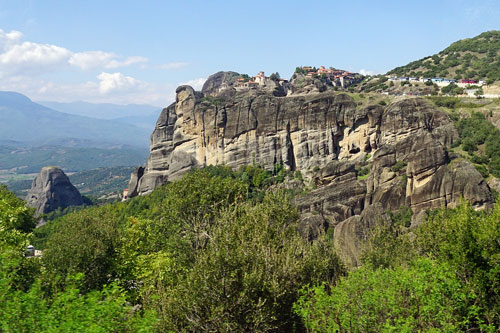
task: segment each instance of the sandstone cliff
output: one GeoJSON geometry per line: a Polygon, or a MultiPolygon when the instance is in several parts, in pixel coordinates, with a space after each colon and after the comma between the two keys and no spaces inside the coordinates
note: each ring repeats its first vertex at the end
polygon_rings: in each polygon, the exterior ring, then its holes
{"type": "Polygon", "coordinates": [[[150,156],[144,169],[140,168],[133,174],[129,188],[132,195],[143,195],[169,180],[174,180],[193,167],[222,164],[235,168],[255,163],[271,168],[276,164],[281,164],[292,170],[301,170],[307,179],[315,183],[317,188],[296,199],[296,205],[302,213],[310,231],[314,233],[313,226],[327,226],[335,228],[335,239],[351,262],[357,264],[359,257],[359,244],[368,234],[371,225],[387,210],[394,210],[406,204],[417,214],[429,208],[452,207],[463,197],[479,208],[487,207],[493,201],[490,189],[482,177],[471,164],[448,154],[447,149],[459,136],[447,114],[434,108],[421,98],[402,99],[387,106],[376,105],[358,106],[350,96],[330,90],[320,92],[280,97],[261,91],[250,91],[217,97],[207,97],[187,86],[177,88],[177,101],[162,111],[151,138],[150,156]],[[361,180],[357,175],[360,168],[368,169],[368,176],[361,180]]]}
{"type": "Polygon", "coordinates": [[[64,172],[60,169],[56,167],[44,167],[34,179],[31,188],[26,197],[27,205],[36,209],[35,216],[39,216],[42,214],[51,212],[59,208],[63,209],[70,206],[78,206],[84,204],[82,197],[77,189],[73,186],[64,172]]]}

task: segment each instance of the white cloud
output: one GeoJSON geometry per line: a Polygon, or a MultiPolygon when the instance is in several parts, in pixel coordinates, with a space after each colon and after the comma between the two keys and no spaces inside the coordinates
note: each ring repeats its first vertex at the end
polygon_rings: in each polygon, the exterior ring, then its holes
{"type": "Polygon", "coordinates": [[[116,58],[120,58],[116,54],[100,51],[86,51],[84,52],[74,53],[71,57],[68,62],[72,65],[80,68],[83,70],[87,70],[95,68],[100,68],[113,69],[128,66],[139,63],[143,63],[148,62],[148,58],[137,56],[128,57],[121,61],[116,58]]]}
{"type": "Polygon", "coordinates": [[[188,81],[184,83],[181,83],[181,85],[188,85],[192,87],[196,90],[198,91],[202,89],[202,87],[206,80],[206,78],[197,78],[188,81]]]}
{"type": "Polygon", "coordinates": [[[70,51],[64,48],[48,44],[40,44],[29,42],[23,42],[23,43],[13,45],[0,54],[0,72],[4,74],[15,74],[21,72],[36,72],[34,73],[46,71],[58,66],[64,66],[71,55],[70,51]]]}
{"type": "Polygon", "coordinates": [[[186,62],[172,62],[164,64],[163,64],[158,67],[161,69],[167,70],[178,69],[184,67],[185,67],[190,64],[186,62]]]}
{"type": "Polygon", "coordinates": [[[108,69],[114,69],[139,64],[144,64],[149,61],[146,57],[138,56],[123,57],[113,53],[101,51],[87,51],[75,53],[65,48],[56,45],[35,43],[28,41],[21,42],[23,34],[17,31],[6,32],[0,28],[0,74],[3,78],[7,75],[26,75],[41,74],[47,72],[52,72],[56,69],[64,69],[70,66],[78,67],[83,70],[88,70],[97,68],[108,69]]]}
{"type": "Polygon", "coordinates": [[[126,75],[104,76],[99,79],[77,83],[63,83],[50,80],[46,80],[38,77],[12,77],[5,80],[0,80],[0,90],[16,91],[24,94],[33,100],[38,101],[48,101],[71,102],[77,100],[99,103],[127,104],[131,103],[155,105],[159,107],[163,107],[175,100],[175,86],[171,84],[154,84],[135,79],[122,79],[127,76],[126,75]],[[112,88],[103,93],[100,88],[106,89],[107,85],[112,88]]]}
{"type": "Polygon", "coordinates": [[[148,58],[139,56],[130,56],[132,57],[128,57],[122,61],[115,60],[112,60],[103,67],[110,69],[121,67],[129,66],[135,64],[141,63],[145,63],[149,61],[148,58]]]}
{"type": "Polygon", "coordinates": [[[132,77],[123,75],[122,73],[109,73],[103,72],[98,75],[99,83],[99,90],[101,94],[106,94],[115,91],[120,91],[129,90],[136,87],[143,85],[142,82],[132,77]]]}
{"type": "Polygon", "coordinates": [[[362,75],[371,75],[369,76],[374,75],[378,73],[375,71],[363,69],[360,69],[359,72],[362,75]]]}
{"type": "Polygon", "coordinates": [[[17,42],[21,39],[23,35],[21,32],[17,31],[14,30],[8,33],[4,32],[1,28],[0,31],[0,47],[3,49],[13,43],[17,42]]]}
{"type": "MultiPolygon", "coordinates": [[[[115,53],[96,50],[92,51],[74,52],[61,46],[24,41],[22,33],[14,30],[9,32],[0,29],[0,90],[16,91],[22,93],[35,100],[51,100],[65,102],[80,100],[99,103],[115,103],[119,104],[136,103],[144,103],[160,106],[164,106],[175,100],[175,85],[168,83],[157,83],[147,82],[120,72],[116,68],[135,65],[141,68],[147,68],[149,59],[139,56],[122,56],[115,53]],[[91,80],[85,79],[80,82],[73,81],[78,77],[77,69],[85,71],[98,70],[95,79],[91,80]],[[71,82],[58,81],[59,73],[71,70],[71,82]]],[[[172,62],[160,66],[164,69],[172,69],[181,68],[189,64],[185,62],[172,62]]],[[[185,83],[199,90],[206,79],[200,78],[185,83]]]]}
{"type": "Polygon", "coordinates": [[[84,70],[87,70],[92,68],[99,67],[106,63],[110,62],[115,56],[113,53],[109,53],[101,51],[88,51],[84,52],[81,52],[73,54],[68,61],[71,65],[78,67],[84,70]]]}

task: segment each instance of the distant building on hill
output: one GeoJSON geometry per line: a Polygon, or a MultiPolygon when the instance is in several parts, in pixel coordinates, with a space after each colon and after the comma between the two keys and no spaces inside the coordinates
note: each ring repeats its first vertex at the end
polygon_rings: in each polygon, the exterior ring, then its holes
{"type": "Polygon", "coordinates": [[[122,201],[126,201],[128,198],[128,194],[129,190],[128,188],[123,190],[123,194],[122,201]]]}
{"type": "Polygon", "coordinates": [[[254,78],[253,76],[254,82],[255,82],[260,85],[265,85],[269,79],[270,78],[266,77],[264,71],[260,71],[254,78]]]}

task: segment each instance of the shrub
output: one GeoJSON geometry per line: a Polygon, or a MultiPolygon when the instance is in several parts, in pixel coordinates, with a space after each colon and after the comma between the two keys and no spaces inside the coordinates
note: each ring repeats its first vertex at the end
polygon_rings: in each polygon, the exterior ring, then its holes
{"type": "Polygon", "coordinates": [[[144,300],[147,306],[157,309],[160,317],[160,331],[290,331],[295,327],[299,327],[300,323],[293,314],[292,305],[297,299],[300,287],[307,283],[319,283],[323,281],[334,281],[344,271],[334,251],[332,242],[327,242],[321,239],[310,243],[298,233],[298,214],[289,204],[287,199],[275,194],[268,194],[262,203],[256,205],[246,204],[226,208],[222,213],[205,232],[209,235],[209,241],[204,249],[197,252],[193,266],[184,270],[172,269],[176,256],[167,254],[169,264],[151,266],[153,279],[145,280],[145,290],[151,290],[150,297],[146,292],[144,300]]]}
{"type": "Polygon", "coordinates": [[[406,168],[407,164],[405,162],[398,160],[395,165],[392,166],[392,171],[394,172],[398,172],[403,169],[406,168]]]}
{"type": "Polygon", "coordinates": [[[471,295],[463,292],[459,281],[450,267],[428,259],[419,259],[411,262],[407,268],[402,267],[373,270],[367,267],[362,267],[343,279],[329,293],[325,285],[302,289],[300,298],[294,306],[295,312],[303,318],[306,328],[310,331],[332,332],[343,331],[347,332],[418,331],[459,331],[467,319],[467,310],[464,305],[464,299],[471,299],[471,295]]]}

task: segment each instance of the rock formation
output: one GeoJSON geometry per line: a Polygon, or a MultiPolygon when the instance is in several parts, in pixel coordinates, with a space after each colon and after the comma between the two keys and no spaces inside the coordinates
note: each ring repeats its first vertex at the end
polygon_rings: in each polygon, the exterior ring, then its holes
{"type": "Polygon", "coordinates": [[[26,197],[27,205],[36,209],[35,216],[39,216],[42,214],[51,212],[59,208],[63,209],[70,206],[78,206],[84,203],[81,195],[77,189],[73,186],[64,172],[60,169],[56,167],[44,167],[34,179],[31,188],[26,197]]]}
{"type": "MultiPolygon", "coordinates": [[[[384,107],[380,105],[357,106],[354,100],[346,94],[327,91],[279,97],[264,91],[247,91],[217,98],[208,98],[187,85],[177,88],[177,101],[162,111],[151,138],[150,156],[144,169],[137,169],[128,188],[135,195],[148,194],[156,187],[179,177],[191,168],[209,165],[224,164],[234,169],[255,163],[270,169],[276,164],[282,164],[292,170],[300,170],[305,177],[315,183],[317,188],[297,198],[296,203],[304,218],[304,230],[315,234],[313,227],[325,225],[335,229],[334,238],[354,266],[359,262],[359,246],[373,224],[388,210],[394,210],[404,205],[418,213],[430,208],[453,207],[463,198],[470,201],[477,208],[487,207],[493,200],[489,187],[476,169],[466,161],[448,154],[447,149],[459,136],[447,114],[434,108],[422,98],[402,99],[384,107]],[[369,171],[368,175],[361,179],[357,176],[361,167],[369,171]]],[[[210,89],[215,89],[217,84],[212,84],[210,89]]]]}
{"type": "Polygon", "coordinates": [[[230,85],[235,83],[240,74],[235,72],[227,71],[229,72],[220,71],[208,77],[204,84],[202,88],[202,94],[216,94],[223,83],[230,85]]]}

